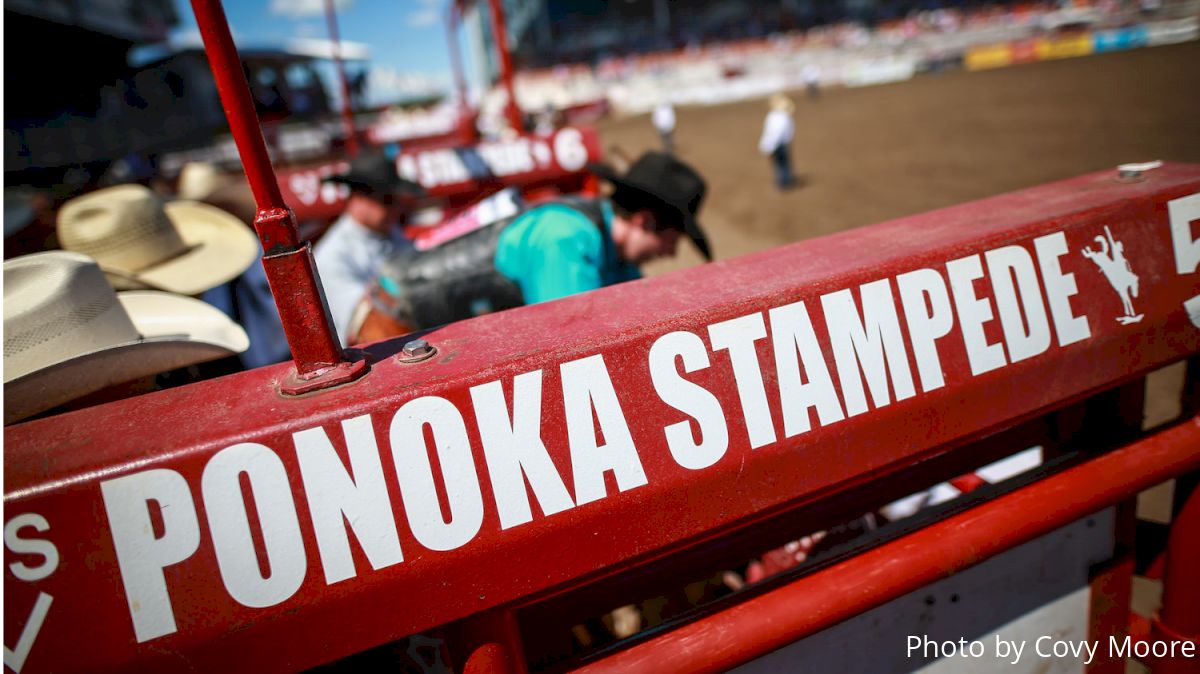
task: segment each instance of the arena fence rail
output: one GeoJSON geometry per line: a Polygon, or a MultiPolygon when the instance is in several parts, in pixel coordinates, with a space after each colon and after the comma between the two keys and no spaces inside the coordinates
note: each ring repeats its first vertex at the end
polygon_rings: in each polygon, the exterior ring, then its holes
{"type": "MultiPolygon", "coordinates": [[[[552,302],[464,321],[423,333],[437,354],[416,363],[402,357],[405,338],[370,345],[346,358],[329,340],[328,319],[306,243],[299,241],[275,185],[218,2],[193,0],[258,203],[268,273],[284,319],[297,361],[5,428],[5,664],[14,671],[293,671],[360,658],[390,658],[424,634],[458,671],[717,671],[735,667],[915,587],[962,569],[1110,504],[1119,503],[1115,538],[1128,544],[1128,498],[1147,485],[1175,476],[1182,496],[1164,558],[1164,607],[1149,637],[1194,644],[1196,633],[1197,497],[1185,498],[1197,466],[1197,357],[1200,353],[1199,239],[1200,166],[1172,164],[1081,177],[552,302]],[[554,643],[552,633],[740,562],[806,534],[835,528],[887,503],[1037,444],[1043,464],[1011,482],[980,486],[960,499],[869,535],[845,535],[842,547],[617,641],[584,649],[554,643]],[[1179,361],[1190,366],[1173,424],[1142,431],[1143,376],[1179,361]],[[298,380],[361,362],[343,384],[296,395],[298,380]]],[[[1094,616],[1089,633],[1111,635],[1127,628],[1128,593],[1104,588],[1117,612],[1094,616]]],[[[1115,587],[1130,576],[1127,549],[1102,579],[1115,587]]],[[[1182,672],[1194,659],[1161,662],[1182,672]]]]}

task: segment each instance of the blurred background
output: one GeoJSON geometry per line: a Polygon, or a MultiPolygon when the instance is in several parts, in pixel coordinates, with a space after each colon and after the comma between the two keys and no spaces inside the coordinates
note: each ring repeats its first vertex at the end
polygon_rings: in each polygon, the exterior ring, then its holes
{"type": "MultiPolygon", "coordinates": [[[[230,0],[225,6],[257,112],[286,197],[308,237],[317,239],[343,206],[346,195],[319,180],[339,171],[360,147],[379,147],[430,194],[411,220],[422,227],[454,223],[455,215],[510,186],[529,199],[596,189],[583,170],[585,159],[621,164],[664,144],[703,174],[709,185],[700,219],[718,261],[806,239],[1138,161],[1200,162],[1200,0],[525,0],[323,0],[230,0]],[[795,129],[790,149],[795,180],[781,190],[759,145],[770,100],[784,92],[795,129]],[[668,133],[652,119],[671,110],[668,133]]],[[[255,212],[189,4],[180,0],[6,0],[4,8],[4,258],[58,248],[55,218],[63,202],[94,189],[135,181],[169,197],[185,192],[180,173],[192,161],[213,166],[225,180],[187,189],[188,195],[228,209],[249,225],[255,212]]],[[[646,266],[648,276],[698,264],[703,258],[690,248],[646,266]]],[[[1182,387],[1182,369],[1151,380],[1151,392],[1182,387]]],[[[1174,418],[1180,411],[1154,409],[1147,421],[1174,418]]]]}
{"type": "MultiPolygon", "coordinates": [[[[503,0],[502,4],[515,96],[528,133],[542,114],[557,124],[596,124],[604,157],[634,156],[660,143],[647,113],[667,102],[677,111],[676,152],[711,181],[703,219],[720,258],[1133,161],[1200,161],[1200,88],[1195,86],[1199,5],[1196,0],[1063,0],[1042,3],[939,0],[503,0]],[[770,186],[770,165],[754,150],[769,93],[796,90],[795,189],[779,193],[770,186]],[[815,81],[820,96],[804,94],[815,81]]],[[[54,247],[53,212],[65,199],[99,186],[137,181],[169,191],[187,161],[209,161],[236,175],[239,165],[188,3],[179,0],[11,0],[5,3],[5,213],[32,210],[34,218],[5,218],[5,257],[54,247]]],[[[348,127],[338,116],[348,106],[362,140],[397,152],[410,147],[467,145],[505,131],[507,97],[488,3],[439,0],[236,0],[225,6],[270,146],[280,166],[316,166],[346,158],[348,127]]],[[[700,261],[697,255],[652,264],[650,274],[700,261]]]]}

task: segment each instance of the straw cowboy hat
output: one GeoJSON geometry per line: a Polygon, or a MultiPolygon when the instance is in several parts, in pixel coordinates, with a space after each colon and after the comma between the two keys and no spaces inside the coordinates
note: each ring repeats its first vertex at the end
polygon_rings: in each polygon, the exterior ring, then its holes
{"type": "Polygon", "coordinates": [[[155,291],[115,292],[94,260],[77,253],[55,251],[19,257],[4,263],[4,362],[5,424],[42,412],[79,397],[121,383],[242,352],[250,345],[244,331],[217,309],[196,299],[155,291]]]}
{"type": "Polygon", "coordinates": [[[145,186],[131,184],[102,189],[68,201],[58,213],[57,234],[62,247],[94,258],[117,289],[158,289],[186,295],[196,295],[237,277],[254,262],[258,254],[258,239],[238,218],[216,207],[191,201],[174,201],[166,204],[145,186]]]}
{"type": "Polygon", "coordinates": [[[214,164],[207,162],[188,162],[181,168],[178,181],[177,194],[180,199],[200,201],[205,199],[230,183],[230,179],[219,171],[214,164]]]}
{"type": "Polygon", "coordinates": [[[686,234],[705,258],[711,260],[711,250],[705,235],[695,218],[706,193],[706,182],[693,168],[670,154],[654,151],[643,154],[622,174],[603,164],[592,163],[587,166],[589,171],[612,183],[615,189],[611,197],[612,201],[630,210],[645,208],[655,213],[661,226],[677,229],[686,234]]]}
{"type": "Polygon", "coordinates": [[[768,103],[769,107],[774,110],[782,110],[788,113],[794,112],[795,108],[794,102],[785,94],[781,93],[777,93],[768,98],[768,103]]]}

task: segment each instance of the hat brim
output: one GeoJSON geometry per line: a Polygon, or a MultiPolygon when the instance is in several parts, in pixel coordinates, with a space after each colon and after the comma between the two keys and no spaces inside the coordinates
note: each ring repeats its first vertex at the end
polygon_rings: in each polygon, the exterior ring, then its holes
{"type": "Polygon", "coordinates": [[[364,179],[352,174],[330,176],[323,178],[323,182],[343,184],[377,194],[384,194],[404,198],[418,198],[427,196],[428,192],[418,183],[401,178],[394,182],[380,183],[364,179]]]}
{"type": "Polygon", "coordinates": [[[665,209],[678,213],[681,219],[680,223],[682,231],[686,234],[706,260],[712,261],[711,250],[709,244],[695,217],[685,205],[675,204],[665,199],[651,186],[628,179],[607,165],[596,163],[588,163],[586,167],[588,171],[612,183],[617,187],[636,192],[648,201],[653,202],[665,209]]]}
{"type": "Polygon", "coordinates": [[[214,307],[196,299],[154,291],[118,292],[118,298],[142,337],[138,340],[122,343],[63,359],[5,383],[4,423],[9,424],[108,387],[188,366],[242,353],[250,344],[243,329],[214,307]]]}
{"type": "Polygon", "coordinates": [[[185,253],[132,274],[109,273],[109,279],[117,289],[153,288],[185,295],[196,295],[236,278],[257,260],[259,247],[257,237],[239,218],[218,208],[198,202],[179,200],[165,204],[166,215],[175,226],[188,249],[185,253]]]}

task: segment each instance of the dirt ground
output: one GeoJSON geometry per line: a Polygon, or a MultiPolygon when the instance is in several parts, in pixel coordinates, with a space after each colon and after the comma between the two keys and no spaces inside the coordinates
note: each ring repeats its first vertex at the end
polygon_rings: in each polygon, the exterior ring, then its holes
{"type": "MultiPolygon", "coordinates": [[[[907,82],[852,89],[831,87],[814,103],[795,91],[797,134],[793,147],[794,166],[802,186],[782,194],[772,186],[769,162],[755,149],[767,106],[762,100],[712,107],[680,108],[675,142],[680,156],[697,167],[710,183],[700,219],[720,260],[788,243],[1117,166],[1122,163],[1155,159],[1200,163],[1200,87],[1196,86],[1195,66],[1200,62],[1200,43],[1194,42],[978,72],[959,71],[920,76],[907,82]]],[[[647,115],[603,122],[599,128],[606,147],[618,146],[632,158],[659,143],[647,115]]],[[[647,275],[699,263],[701,257],[689,248],[674,260],[648,266],[647,275]]]]}

